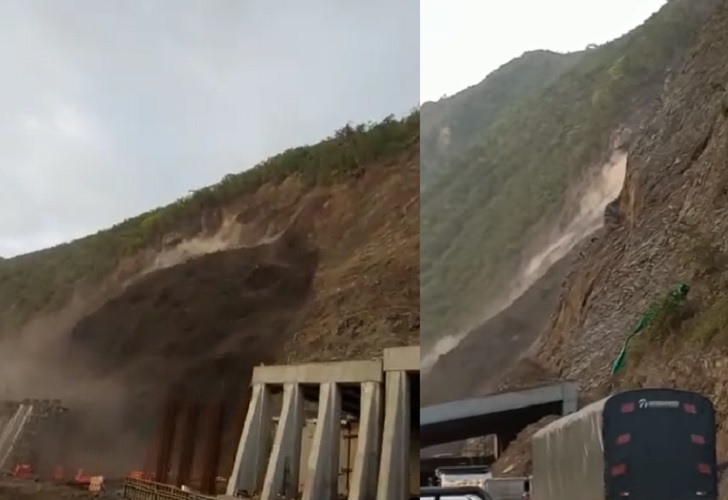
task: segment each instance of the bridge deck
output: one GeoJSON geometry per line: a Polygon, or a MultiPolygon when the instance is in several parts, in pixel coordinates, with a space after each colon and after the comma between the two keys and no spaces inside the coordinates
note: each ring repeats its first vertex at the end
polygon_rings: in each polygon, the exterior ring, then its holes
{"type": "Polygon", "coordinates": [[[577,387],[574,383],[565,382],[546,386],[435,405],[425,407],[420,409],[420,423],[421,447],[426,447],[484,435],[504,433],[509,434],[516,433],[526,426],[547,415],[570,413],[577,410],[577,387]]]}

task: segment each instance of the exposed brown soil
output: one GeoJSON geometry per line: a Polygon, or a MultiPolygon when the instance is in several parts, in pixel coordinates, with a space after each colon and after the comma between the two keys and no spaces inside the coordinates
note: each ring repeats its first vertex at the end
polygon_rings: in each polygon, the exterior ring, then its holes
{"type": "Polygon", "coordinates": [[[364,359],[380,356],[382,348],[419,343],[419,151],[416,143],[409,152],[389,164],[367,166],[344,182],[330,187],[308,188],[293,177],[276,186],[267,186],[213,214],[201,214],[200,233],[191,236],[184,228],[167,239],[172,250],[182,240],[197,237],[212,238],[221,250],[195,257],[177,258],[178,264],[142,274],[169,258],[160,247],[126,259],[103,289],[84,291],[92,299],[67,311],[63,322],[44,321],[22,336],[38,349],[19,348],[29,374],[43,366],[44,381],[34,381],[33,391],[60,393],[83,422],[76,425],[74,461],[100,466],[109,457],[116,457],[102,472],[108,476],[141,467],[159,419],[159,405],[165,395],[206,402],[227,394],[228,400],[220,476],[229,473],[248,398],[250,376],[255,365],[341,359],[364,359]]]}
{"type": "Polygon", "coordinates": [[[75,355],[80,349],[87,352],[93,365],[88,368],[96,374],[128,381],[129,387],[138,389],[143,397],[160,399],[170,387],[191,396],[216,391],[222,382],[245,378],[255,365],[272,361],[288,327],[311,293],[311,285],[317,265],[316,251],[307,248],[291,234],[285,239],[256,247],[216,252],[170,268],[155,271],[78,323],[72,332],[69,348],[75,355]]]}
{"type": "MultiPolygon", "coordinates": [[[[155,271],[81,321],[72,331],[68,357],[82,355],[87,374],[109,380],[122,391],[120,405],[125,414],[122,431],[152,443],[161,403],[169,396],[184,401],[210,402],[224,395],[229,402],[226,426],[228,434],[238,432],[247,398],[249,380],[254,366],[272,361],[299,311],[309,298],[313,277],[317,267],[317,252],[304,246],[295,236],[286,234],[283,238],[258,247],[216,252],[170,268],[155,271]]],[[[234,448],[230,442],[225,448],[234,448]]]]}
{"type": "Polygon", "coordinates": [[[558,419],[558,416],[547,416],[537,422],[526,427],[508,447],[493,465],[491,471],[495,477],[520,477],[530,475],[532,471],[531,448],[531,439],[536,432],[550,423],[558,419]]]}

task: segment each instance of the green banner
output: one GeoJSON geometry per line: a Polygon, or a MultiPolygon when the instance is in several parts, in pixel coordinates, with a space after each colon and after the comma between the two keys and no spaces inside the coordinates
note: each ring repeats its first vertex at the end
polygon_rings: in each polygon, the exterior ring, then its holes
{"type": "MultiPolygon", "coordinates": [[[[628,336],[623,343],[619,353],[612,364],[611,371],[611,375],[614,376],[623,369],[626,362],[628,347],[630,340],[636,335],[647,328],[659,310],[664,305],[665,300],[657,302],[653,302],[647,310],[642,315],[633,331],[628,336]]],[[[690,287],[684,283],[680,283],[672,290],[666,298],[669,302],[678,303],[684,301],[688,294],[690,287]]]]}

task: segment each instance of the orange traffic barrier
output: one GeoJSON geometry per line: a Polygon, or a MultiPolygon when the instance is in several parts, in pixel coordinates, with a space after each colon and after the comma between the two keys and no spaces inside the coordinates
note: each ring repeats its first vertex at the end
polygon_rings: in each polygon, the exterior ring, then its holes
{"type": "Polygon", "coordinates": [[[76,474],[74,478],[74,481],[79,484],[89,484],[91,480],[90,476],[84,475],[83,473],[83,469],[78,469],[76,474]]]}
{"type": "Polygon", "coordinates": [[[13,476],[20,478],[29,478],[32,474],[32,467],[28,464],[21,464],[16,466],[13,472],[13,476]]]}

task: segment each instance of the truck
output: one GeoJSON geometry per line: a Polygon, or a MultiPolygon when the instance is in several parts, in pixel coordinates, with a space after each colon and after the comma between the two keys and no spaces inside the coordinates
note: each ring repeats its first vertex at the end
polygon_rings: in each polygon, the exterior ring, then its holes
{"type": "Polygon", "coordinates": [[[593,403],[548,425],[533,435],[532,442],[532,475],[530,492],[532,500],[618,500],[633,499],[644,500],[691,499],[718,500],[718,477],[716,453],[716,428],[714,407],[709,399],[695,392],[659,388],[632,390],[613,395],[593,403]]]}
{"type": "Polygon", "coordinates": [[[439,467],[436,472],[440,488],[450,491],[454,488],[476,487],[493,500],[523,500],[529,488],[529,478],[525,477],[501,478],[493,478],[488,466],[451,466],[449,467],[439,467]]]}
{"type": "Polygon", "coordinates": [[[431,486],[423,486],[420,490],[419,500],[494,500],[483,489],[477,486],[459,486],[455,487],[431,486]]]}
{"type": "Polygon", "coordinates": [[[482,488],[485,484],[485,481],[491,477],[489,467],[476,465],[474,466],[461,466],[439,467],[436,471],[436,475],[440,486],[446,487],[469,486],[477,486],[482,488]]]}

